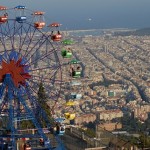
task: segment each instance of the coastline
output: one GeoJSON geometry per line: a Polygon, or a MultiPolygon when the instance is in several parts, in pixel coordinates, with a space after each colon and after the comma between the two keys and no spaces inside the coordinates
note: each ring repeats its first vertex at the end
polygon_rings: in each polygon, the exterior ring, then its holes
{"type": "Polygon", "coordinates": [[[63,32],[67,34],[67,35],[74,36],[101,36],[107,34],[113,34],[115,32],[123,32],[134,31],[137,29],[122,28],[113,28],[111,29],[88,29],[82,30],[84,29],[80,30],[68,30],[64,31],[66,30],[62,31],[63,32]]]}

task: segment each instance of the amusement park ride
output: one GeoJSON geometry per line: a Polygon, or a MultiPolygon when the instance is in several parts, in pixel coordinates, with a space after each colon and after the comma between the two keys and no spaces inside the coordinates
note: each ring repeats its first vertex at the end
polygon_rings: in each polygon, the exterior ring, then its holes
{"type": "MultiPolygon", "coordinates": [[[[1,128],[5,128],[6,132],[0,135],[0,139],[1,143],[6,142],[10,143],[13,150],[18,150],[18,140],[25,138],[37,138],[42,139],[43,146],[49,150],[53,149],[58,150],[64,150],[65,148],[62,142],[59,137],[59,135],[63,135],[65,131],[65,126],[61,123],[65,120],[61,118],[54,118],[55,126],[55,132],[51,132],[55,138],[57,142],[57,146],[53,147],[51,144],[51,139],[44,133],[43,128],[43,123],[40,118],[42,117],[47,130],[51,131],[52,125],[46,114],[45,110],[43,110],[38,101],[38,87],[41,82],[43,86],[47,91],[48,89],[47,95],[48,99],[57,103],[60,94],[62,82],[62,71],[63,63],[59,60],[60,56],[67,62],[69,69],[69,77],[73,79],[77,79],[81,77],[81,68],[79,64],[78,60],[72,60],[73,55],[70,46],[74,41],[67,39],[63,40],[63,36],[58,28],[62,25],[56,22],[47,25],[44,19],[44,12],[40,11],[34,11],[29,10],[24,6],[19,5],[13,8],[8,8],[4,6],[0,6],[0,110],[1,128]],[[27,122],[25,121],[31,122],[37,132],[33,134],[26,132],[21,132],[21,124],[27,122]],[[60,50],[54,47],[60,44],[64,47],[60,50]],[[5,121],[2,120],[5,118],[5,121]]],[[[63,116],[67,119],[72,120],[75,118],[75,113],[66,112],[63,116]]],[[[24,145],[24,150],[32,148],[28,145],[24,145]]],[[[68,106],[74,105],[72,101],[68,106]]]]}

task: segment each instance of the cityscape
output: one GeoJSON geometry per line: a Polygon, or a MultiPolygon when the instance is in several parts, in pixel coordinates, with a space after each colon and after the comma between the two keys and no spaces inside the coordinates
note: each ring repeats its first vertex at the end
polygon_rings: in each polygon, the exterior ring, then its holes
{"type": "MultiPolygon", "coordinates": [[[[149,36],[117,36],[113,36],[115,31],[112,30],[111,32],[98,36],[89,35],[81,37],[71,37],[78,41],[76,46],[74,43],[73,48],[74,46],[73,52],[78,60],[82,62],[83,70],[84,70],[83,77],[81,81],[82,85],[77,87],[67,88],[66,95],[72,92],[72,91],[76,93],[76,98],[67,100],[75,102],[75,110],[76,116],[73,123],[77,126],[88,126],[88,124],[91,128],[95,125],[97,128],[102,128],[113,133],[113,132],[117,130],[118,134],[123,134],[127,136],[126,138],[130,136],[140,139],[140,135],[144,133],[144,134],[149,135],[149,113],[150,109],[149,100],[149,72],[148,65],[149,61],[148,57],[149,53],[149,36]],[[125,120],[129,120],[128,124],[125,120]],[[128,118],[123,119],[125,117],[130,117],[128,118]],[[133,121],[131,124],[131,120],[133,121]]],[[[98,134],[98,132],[96,132],[98,138],[96,138],[100,140],[102,139],[98,134]]],[[[59,103],[59,109],[62,107],[59,103]]],[[[61,110],[60,114],[63,112],[61,110]]]]}
{"type": "MultiPolygon", "coordinates": [[[[150,27],[138,28],[133,23],[131,28],[120,26],[121,22],[116,27],[100,26],[98,22],[92,22],[94,17],[90,16],[84,20],[88,22],[85,26],[82,21],[79,26],[71,22],[69,27],[60,22],[54,21],[47,23],[44,11],[38,10],[29,10],[23,5],[18,5],[11,8],[1,5],[0,8],[0,150],[150,150],[150,66],[149,53],[150,41],[150,27]],[[94,23],[93,29],[89,27],[94,23]]],[[[92,2],[87,2],[88,8],[92,2]]],[[[96,11],[97,7],[96,5],[92,14],[96,11]]],[[[47,6],[40,4],[46,8],[47,6]]]]}

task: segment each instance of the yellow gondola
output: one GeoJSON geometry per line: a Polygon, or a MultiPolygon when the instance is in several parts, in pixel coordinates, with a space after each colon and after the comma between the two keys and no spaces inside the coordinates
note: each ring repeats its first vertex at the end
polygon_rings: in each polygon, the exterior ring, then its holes
{"type": "Polygon", "coordinates": [[[64,115],[66,119],[71,120],[73,120],[75,117],[76,116],[75,113],[65,113],[64,115]]]}
{"type": "Polygon", "coordinates": [[[74,106],[75,104],[75,102],[73,101],[69,101],[64,105],[69,106],[74,106]]]}

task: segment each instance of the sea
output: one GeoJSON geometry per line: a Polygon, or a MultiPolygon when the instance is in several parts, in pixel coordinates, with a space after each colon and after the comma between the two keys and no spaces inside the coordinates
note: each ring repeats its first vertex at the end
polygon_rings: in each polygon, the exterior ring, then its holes
{"type": "Polygon", "coordinates": [[[122,28],[114,28],[110,29],[95,29],[81,30],[77,30],[65,31],[63,32],[67,32],[65,33],[71,36],[76,36],[80,37],[87,36],[100,36],[107,35],[111,35],[115,32],[123,32],[136,30],[137,29],[122,28]]]}
{"type": "Polygon", "coordinates": [[[87,36],[100,36],[104,35],[104,30],[100,29],[90,29],[92,30],[88,29],[90,30],[80,30],[68,31],[69,35],[74,36],[82,36],[80,37],[87,36]]]}

